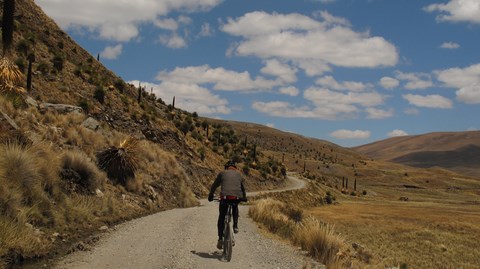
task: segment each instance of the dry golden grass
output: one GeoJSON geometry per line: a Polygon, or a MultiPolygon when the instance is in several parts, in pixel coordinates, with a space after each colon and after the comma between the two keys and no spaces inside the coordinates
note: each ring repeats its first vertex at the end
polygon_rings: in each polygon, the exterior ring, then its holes
{"type": "Polygon", "coordinates": [[[422,203],[376,202],[346,202],[336,206],[324,207],[308,210],[311,214],[323,220],[336,225],[336,229],[344,235],[350,241],[361,245],[375,253],[375,263],[377,268],[384,266],[398,266],[405,263],[409,268],[477,268],[480,263],[480,243],[477,238],[480,233],[480,210],[478,205],[459,205],[431,203],[422,203]]]}
{"type": "Polygon", "coordinates": [[[23,74],[19,69],[17,65],[7,58],[3,56],[0,60],[0,93],[4,94],[15,93],[23,93],[26,91],[21,87],[17,86],[24,81],[23,74]]]}
{"type": "Polygon", "coordinates": [[[256,201],[249,209],[249,214],[252,219],[260,223],[271,232],[289,240],[308,252],[315,258],[327,266],[328,269],[341,268],[343,263],[341,255],[342,251],[347,249],[343,239],[335,233],[333,226],[325,224],[310,216],[304,217],[302,210],[287,205],[279,201],[267,198],[256,201]]]}

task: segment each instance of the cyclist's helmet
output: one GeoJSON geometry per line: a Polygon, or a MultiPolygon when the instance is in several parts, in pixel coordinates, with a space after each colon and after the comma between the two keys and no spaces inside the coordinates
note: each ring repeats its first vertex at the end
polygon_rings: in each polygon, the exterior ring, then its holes
{"type": "Polygon", "coordinates": [[[232,160],[230,160],[226,162],[224,166],[225,169],[229,169],[227,168],[232,167],[236,168],[236,162],[232,160]]]}

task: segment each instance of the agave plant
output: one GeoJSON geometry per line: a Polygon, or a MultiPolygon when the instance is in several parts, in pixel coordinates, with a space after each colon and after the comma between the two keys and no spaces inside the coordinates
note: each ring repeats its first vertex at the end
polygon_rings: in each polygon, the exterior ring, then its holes
{"type": "Polygon", "coordinates": [[[130,137],[125,140],[117,147],[113,146],[101,152],[97,153],[97,159],[99,168],[103,170],[107,173],[108,178],[115,183],[119,183],[125,186],[127,182],[135,179],[135,171],[137,170],[139,161],[137,155],[139,139],[130,137]]]}
{"type": "Polygon", "coordinates": [[[24,81],[23,77],[23,73],[19,70],[18,66],[7,58],[3,57],[0,61],[0,93],[4,94],[15,93],[24,93],[25,91],[23,88],[18,86],[20,84],[24,81]]]}

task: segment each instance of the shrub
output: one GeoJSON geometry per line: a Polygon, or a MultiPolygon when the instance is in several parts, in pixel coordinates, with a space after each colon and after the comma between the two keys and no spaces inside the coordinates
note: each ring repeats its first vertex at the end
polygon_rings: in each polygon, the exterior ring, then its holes
{"type": "Polygon", "coordinates": [[[61,167],[60,176],[64,183],[66,190],[70,192],[85,194],[94,194],[96,189],[101,185],[102,181],[100,172],[94,164],[83,152],[77,151],[66,151],[61,158],[61,167]]]}
{"type": "Polygon", "coordinates": [[[65,56],[61,54],[56,54],[53,59],[52,61],[53,63],[53,67],[58,71],[62,71],[64,66],[65,56]]]}
{"type": "Polygon", "coordinates": [[[101,86],[97,86],[97,87],[94,93],[94,98],[99,102],[102,104],[104,103],[105,99],[105,91],[103,87],[101,86]]]}

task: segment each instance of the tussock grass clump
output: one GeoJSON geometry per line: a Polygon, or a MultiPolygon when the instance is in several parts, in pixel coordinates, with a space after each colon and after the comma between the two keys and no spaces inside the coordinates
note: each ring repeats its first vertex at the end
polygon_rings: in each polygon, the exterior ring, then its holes
{"type": "Polygon", "coordinates": [[[319,222],[318,220],[312,217],[305,217],[303,211],[300,209],[289,206],[282,202],[269,198],[256,201],[254,205],[250,207],[249,212],[250,217],[256,221],[264,225],[271,232],[281,236],[290,240],[301,247],[329,268],[341,268],[341,262],[338,258],[342,248],[346,246],[343,239],[335,234],[333,226],[319,222]]]}
{"type": "Polygon", "coordinates": [[[71,192],[86,194],[91,194],[95,193],[95,190],[102,185],[102,178],[101,173],[95,165],[83,152],[77,151],[68,151],[63,154],[61,161],[61,170],[60,175],[62,179],[66,184],[67,189],[71,192]]]}
{"type": "Polygon", "coordinates": [[[135,179],[135,172],[138,168],[139,162],[137,155],[138,147],[139,140],[132,137],[126,139],[117,147],[114,146],[102,151],[97,154],[97,163],[99,168],[107,172],[107,177],[115,183],[119,183],[126,186],[128,181],[135,179]]]}
{"type": "Polygon", "coordinates": [[[333,225],[322,223],[317,219],[313,217],[308,217],[303,222],[296,226],[293,238],[293,241],[302,247],[302,249],[309,251],[310,254],[324,264],[331,265],[338,263],[337,256],[344,244],[344,240],[335,234],[334,227],[333,225]]]}

